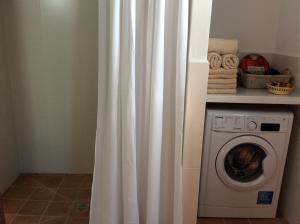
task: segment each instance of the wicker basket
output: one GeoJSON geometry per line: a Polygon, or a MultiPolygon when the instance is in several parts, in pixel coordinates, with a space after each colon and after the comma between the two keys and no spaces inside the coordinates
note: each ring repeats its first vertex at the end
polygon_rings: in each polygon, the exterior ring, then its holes
{"type": "Polygon", "coordinates": [[[277,95],[289,95],[294,89],[294,87],[282,87],[274,86],[270,84],[267,84],[267,87],[270,93],[277,95]]]}
{"type": "Polygon", "coordinates": [[[266,84],[268,83],[279,82],[289,82],[292,77],[292,75],[264,75],[250,74],[242,72],[241,73],[241,80],[242,84],[244,87],[254,89],[267,88],[266,84]]]}

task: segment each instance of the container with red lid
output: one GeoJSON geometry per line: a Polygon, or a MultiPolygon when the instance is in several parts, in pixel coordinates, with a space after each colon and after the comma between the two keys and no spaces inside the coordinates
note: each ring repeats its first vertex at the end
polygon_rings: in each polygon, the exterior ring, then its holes
{"type": "Polygon", "coordinates": [[[245,73],[261,75],[265,75],[269,74],[270,66],[267,60],[262,56],[258,54],[249,54],[242,59],[239,66],[241,70],[245,73]]]}

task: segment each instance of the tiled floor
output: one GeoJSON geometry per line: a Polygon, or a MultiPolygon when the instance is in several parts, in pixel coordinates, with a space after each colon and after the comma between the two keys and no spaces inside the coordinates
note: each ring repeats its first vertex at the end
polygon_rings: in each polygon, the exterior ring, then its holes
{"type": "Polygon", "coordinates": [[[285,222],[283,220],[279,219],[230,219],[208,218],[201,218],[199,219],[198,220],[198,224],[285,224],[285,222]]]}
{"type": "Polygon", "coordinates": [[[22,174],[3,196],[4,209],[6,220],[6,224],[88,224],[89,218],[89,210],[91,194],[92,175],[80,175],[40,174],[22,174]]]}

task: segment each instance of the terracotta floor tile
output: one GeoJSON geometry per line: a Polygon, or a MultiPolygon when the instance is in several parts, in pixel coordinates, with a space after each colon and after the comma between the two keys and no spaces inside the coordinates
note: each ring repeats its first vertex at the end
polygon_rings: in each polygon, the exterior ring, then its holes
{"type": "Polygon", "coordinates": [[[87,218],[83,218],[71,217],[67,223],[68,224],[89,224],[89,219],[87,218]]]}
{"type": "Polygon", "coordinates": [[[276,219],[250,219],[250,223],[253,224],[276,224],[278,223],[276,219]]]}
{"type": "Polygon", "coordinates": [[[289,223],[286,219],[282,218],[277,218],[276,222],[277,220],[276,224],[289,224],[289,223]]]}
{"type": "Polygon", "coordinates": [[[225,224],[250,224],[249,220],[247,219],[223,219],[225,220],[225,224]]]}
{"type": "Polygon", "coordinates": [[[16,200],[10,199],[7,199],[3,200],[3,205],[5,214],[6,213],[17,213],[21,207],[22,206],[24,205],[25,200],[16,200]]]}
{"type": "Polygon", "coordinates": [[[65,223],[67,219],[67,217],[52,217],[54,216],[50,217],[46,216],[47,217],[42,217],[41,222],[40,220],[40,224],[65,224],[65,223]]]}
{"type": "Polygon", "coordinates": [[[56,202],[52,202],[47,209],[45,213],[45,216],[65,216],[69,215],[72,211],[73,205],[73,203],[66,203],[56,202]]]}
{"type": "Polygon", "coordinates": [[[20,211],[19,212],[20,215],[41,215],[47,207],[48,203],[47,201],[27,201],[20,211]]]}
{"type": "Polygon", "coordinates": [[[58,187],[61,183],[63,179],[64,175],[52,175],[46,174],[48,175],[38,175],[34,176],[34,179],[38,181],[41,185],[47,188],[58,188],[58,187]]]}
{"type": "Polygon", "coordinates": [[[39,222],[40,217],[38,216],[16,216],[13,221],[12,224],[38,224],[39,222]]]}
{"type": "Polygon", "coordinates": [[[78,191],[77,189],[63,188],[59,188],[54,198],[54,201],[57,202],[71,202],[76,200],[78,191]]]}
{"type": "Polygon", "coordinates": [[[78,217],[85,218],[89,217],[90,209],[90,202],[88,201],[79,201],[81,202],[76,202],[73,209],[72,214],[73,217],[78,217]]]}
{"type": "Polygon", "coordinates": [[[33,175],[27,174],[20,174],[16,181],[14,182],[12,186],[15,187],[21,187],[34,188],[39,186],[39,183],[31,176],[33,175]]]}
{"type": "Polygon", "coordinates": [[[13,221],[8,224],[35,224],[39,223],[39,217],[43,214],[40,224],[88,224],[89,216],[89,206],[91,195],[91,191],[93,175],[72,175],[50,174],[21,174],[8,191],[4,195],[6,218],[9,221],[13,221]],[[15,212],[19,212],[17,217],[15,212]]]}
{"type": "Polygon", "coordinates": [[[221,218],[200,218],[199,217],[198,222],[197,224],[224,224],[223,219],[221,218]]]}
{"type": "Polygon", "coordinates": [[[79,200],[90,201],[91,199],[91,191],[90,189],[86,189],[84,190],[79,190],[77,196],[77,200],[79,200]]]}
{"type": "Polygon", "coordinates": [[[93,188],[92,187],[93,177],[92,173],[91,175],[85,175],[85,177],[83,179],[82,183],[80,184],[80,188],[89,189],[93,188]]]}
{"type": "Polygon", "coordinates": [[[30,196],[34,189],[35,188],[19,187],[21,188],[17,187],[12,187],[4,194],[3,198],[12,199],[26,199],[30,196]]]}
{"type": "Polygon", "coordinates": [[[6,224],[10,224],[14,218],[15,216],[15,214],[7,214],[6,212],[5,216],[5,220],[6,224]]]}
{"type": "Polygon", "coordinates": [[[85,177],[85,175],[66,175],[63,180],[60,186],[62,188],[79,188],[83,182],[83,181],[85,177]]]}
{"type": "Polygon", "coordinates": [[[223,218],[225,219],[219,218],[199,218],[197,224],[282,224],[281,219],[241,219],[223,218]]]}
{"type": "Polygon", "coordinates": [[[32,195],[31,194],[30,200],[37,200],[44,201],[48,201],[52,199],[55,193],[56,192],[50,189],[44,188],[39,188],[35,190],[34,191],[32,195]]]}

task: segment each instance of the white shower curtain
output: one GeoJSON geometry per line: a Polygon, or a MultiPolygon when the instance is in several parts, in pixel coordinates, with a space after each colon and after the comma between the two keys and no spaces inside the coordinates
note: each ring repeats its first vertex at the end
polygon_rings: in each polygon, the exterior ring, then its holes
{"type": "Polygon", "coordinates": [[[182,224],[182,148],[185,88],[187,56],[188,22],[189,0],[99,0],[99,61],[98,122],[96,142],[96,151],[90,224],[182,224]]]}

